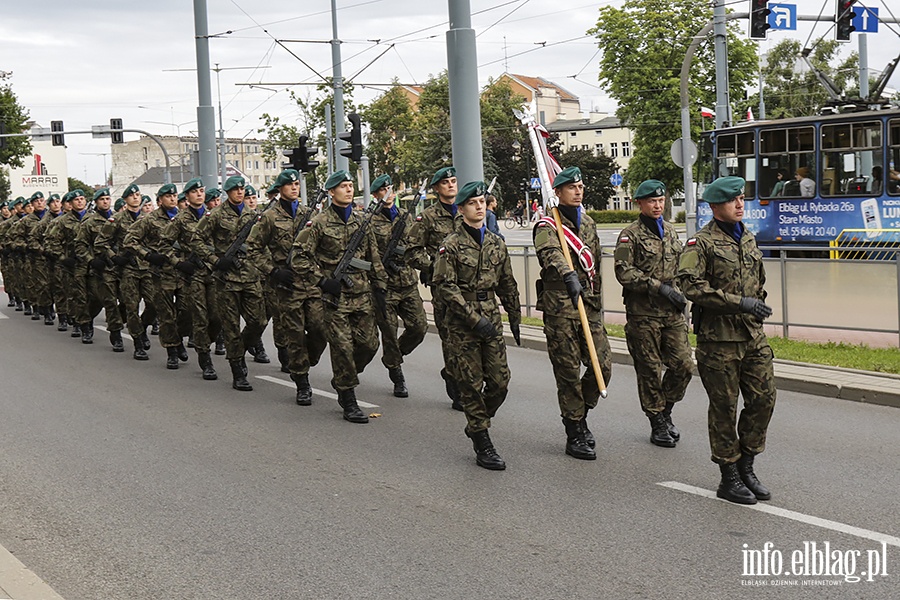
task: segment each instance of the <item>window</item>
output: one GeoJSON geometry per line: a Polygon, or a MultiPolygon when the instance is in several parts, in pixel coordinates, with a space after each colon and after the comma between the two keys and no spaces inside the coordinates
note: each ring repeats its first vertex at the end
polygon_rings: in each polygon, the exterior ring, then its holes
{"type": "Polygon", "coordinates": [[[603,155],[604,153],[604,147],[602,143],[597,143],[599,144],[595,144],[595,154],[598,155],[603,155]]]}
{"type": "Polygon", "coordinates": [[[753,131],[732,135],[718,135],[716,139],[717,164],[717,176],[735,175],[743,177],[747,182],[744,193],[749,199],[758,196],[762,198],[789,195],[800,196],[799,184],[795,189],[787,189],[786,184],[776,187],[778,181],[788,181],[798,167],[804,166],[813,171],[815,162],[814,131],[813,127],[767,129],[759,132],[759,143],[760,165],[757,170],[755,152],[756,138],[753,131]]]}
{"type": "Polygon", "coordinates": [[[253,169],[252,168],[252,162],[251,160],[247,160],[246,162],[246,166],[247,170],[253,169]]]}
{"type": "Polygon", "coordinates": [[[622,156],[625,157],[630,157],[630,142],[624,141],[622,143],[622,156]]]}
{"type": "Polygon", "coordinates": [[[822,196],[849,195],[866,195],[875,191],[875,186],[881,184],[877,191],[881,193],[883,186],[882,124],[876,121],[843,123],[821,126],[822,171],[819,186],[822,196]]]}
{"type": "Polygon", "coordinates": [[[255,169],[259,170],[258,169],[260,168],[259,164],[260,164],[258,160],[257,160],[253,162],[255,162],[255,169]]]}
{"type": "Polygon", "coordinates": [[[601,130],[595,130],[595,135],[597,136],[601,136],[603,133],[603,131],[601,130]]]}
{"type": "Polygon", "coordinates": [[[577,136],[577,132],[570,132],[570,137],[574,137],[573,138],[577,136]]]}
{"type": "Polygon", "coordinates": [[[618,146],[617,142],[611,142],[610,145],[610,158],[614,158],[618,157],[618,146]]]}
{"type": "Polygon", "coordinates": [[[585,144],[584,143],[581,147],[582,150],[585,151],[589,150],[589,145],[585,144]]]}
{"type": "Polygon", "coordinates": [[[143,153],[143,160],[148,160],[148,149],[147,147],[143,147],[142,149],[143,153]]]}
{"type": "Polygon", "coordinates": [[[900,163],[900,119],[893,119],[888,123],[889,133],[889,146],[888,150],[889,154],[889,159],[887,173],[887,193],[893,195],[900,195],[900,163]]]}

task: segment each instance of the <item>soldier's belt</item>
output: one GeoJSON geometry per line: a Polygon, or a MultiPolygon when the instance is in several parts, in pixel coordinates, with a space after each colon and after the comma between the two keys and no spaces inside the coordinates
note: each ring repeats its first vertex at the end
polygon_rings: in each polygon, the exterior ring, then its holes
{"type": "Polygon", "coordinates": [[[463,298],[468,301],[484,301],[495,298],[495,294],[493,290],[477,290],[479,291],[466,292],[462,292],[463,298]]]}
{"type": "Polygon", "coordinates": [[[362,271],[370,271],[372,268],[372,262],[368,261],[356,257],[352,257],[350,261],[349,266],[355,269],[362,271]]]}

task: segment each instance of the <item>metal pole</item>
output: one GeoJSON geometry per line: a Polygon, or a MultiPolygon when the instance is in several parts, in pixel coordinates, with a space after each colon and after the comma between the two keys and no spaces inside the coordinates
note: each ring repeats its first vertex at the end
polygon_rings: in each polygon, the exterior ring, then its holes
{"type": "Polygon", "coordinates": [[[786,270],[786,253],[784,249],[779,250],[781,274],[782,302],[782,321],[783,337],[787,340],[789,337],[789,330],[788,299],[788,286],[786,270]]]}
{"type": "Polygon", "coordinates": [[[347,170],[349,166],[349,159],[340,154],[339,150],[347,146],[343,140],[338,139],[337,135],[345,131],[345,122],[343,92],[343,80],[342,76],[340,42],[338,35],[336,0],[331,0],[332,15],[333,37],[331,41],[332,49],[333,75],[333,84],[335,108],[335,151],[334,156],[336,170],[347,170]]]}
{"type": "Polygon", "coordinates": [[[767,67],[767,55],[764,53],[759,56],[759,120],[765,120],[764,85],[763,69],[767,67]]]}
{"type": "Polygon", "coordinates": [[[530,246],[526,245],[524,248],[524,276],[525,286],[524,284],[525,292],[525,302],[526,316],[531,318],[532,314],[531,295],[530,296],[531,287],[530,283],[529,254],[530,246]]]}
{"type": "Polygon", "coordinates": [[[198,89],[198,103],[197,112],[199,155],[199,173],[206,187],[214,187],[216,183],[215,152],[215,117],[211,97],[210,65],[209,54],[207,10],[207,0],[194,0],[195,37],[198,89]]]}
{"type": "Polygon", "coordinates": [[[332,122],[332,106],[330,103],[325,106],[325,119],[326,135],[325,139],[326,147],[326,163],[327,177],[334,173],[334,147],[333,142],[334,140],[332,122]]]}
{"type": "Polygon", "coordinates": [[[362,172],[362,179],[364,208],[368,208],[371,200],[370,193],[369,159],[366,155],[362,155],[360,161],[360,169],[362,172]]]}
{"type": "Polygon", "coordinates": [[[858,43],[859,82],[859,97],[866,100],[869,95],[868,58],[867,45],[867,34],[861,33],[857,35],[858,43]]]}
{"type": "Polygon", "coordinates": [[[308,197],[306,179],[305,174],[301,174],[300,180],[301,194],[302,203],[304,206],[308,206],[308,197]]]}
{"type": "Polygon", "coordinates": [[[475,33],[471,26],[471,12],[469,0],[449,0],[449,29],[446,35],[447,45],[449,90],[453,162],[457,172],[460,183],[483,180],[483,147],[481,131],[480,100],[478,85],[475,33]]]}
{"type": "MultiPolygon", "coordinates": [[[[728,84],[728,62],[725,0],[716,0],[713,13],[715,48],[716,84],[716,110],[715,114],[716,128],[721,128],[724,122],[732,123],[729,89],[728,84]]],[[[686,162],[688,154],[684,154],[686,162]]]]}
{"type": "Polygon", "coordinates": [[[224,125],[222,115],[221,95],[220,86],[220,69],[217,62],[215,71],[217,76],[218,114],[219,112],[219,145],[220,167],[221,184],[223,187],[227,177],[226,156],[226,151],[224,133],[224,125]]]}

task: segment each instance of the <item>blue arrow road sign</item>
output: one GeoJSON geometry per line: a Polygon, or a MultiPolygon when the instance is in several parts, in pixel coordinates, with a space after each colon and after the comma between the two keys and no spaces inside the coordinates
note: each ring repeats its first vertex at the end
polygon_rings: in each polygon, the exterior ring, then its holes
{"type": "Polygon", "coordinates": [[[771,11],[768,18],[768,22],[771,30],[797,30],[797,9],[796,5],[790,4],[783,4],[769,3],[768,6],[771,11]]]}
{"type": "Polygon", "coordinates": [[[535,190],[540,189],[540,179],[536,177],[530,179],[530,188],[535,190]]]}
{"type": "Polygon", "coordinates": [[[856,15],[852,20],[852,24],[856,33],[876,33],[878,30],[878,8],[871,8],[858,6],[853,8],[856,15]]]}
{"type": "Polygon", "coordinates": [[[615,173],[611,175],[609,180],[612,185],[617,187],[621,185],[623,181],[623,176],[617,173],[615,173]]]}

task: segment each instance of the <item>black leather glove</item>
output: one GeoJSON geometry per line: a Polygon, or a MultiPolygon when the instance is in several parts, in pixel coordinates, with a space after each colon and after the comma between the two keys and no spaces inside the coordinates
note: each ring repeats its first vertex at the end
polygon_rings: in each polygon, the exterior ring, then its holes
{"type": "Polygon", "coordinates": [[[342,288],[340,280],[331,278],[322,278],[317,285],[322,291],[336,298],[339,298],[341,294],[342,288]]]}
{"type": "Polygon", "coordinates": [[[70,269],[74,267],[75,266],[77,261],[74,257],[67,257],[63,259],[60,262],[63,266],[70,269]]]}
{"type": "Polygon", "coordinates": [[[658,293],[672,303],[672,305],[680,311],[685,309],[687,302],[683,294],[669,284],[665,283],[662,283],[659,288],[658,293]]]}
{"type": "Polygon", "coordinates": [[[388,315],[387,312],[387,292],[385,289],[377,287],[373,289],[373,297],[376,308],[382,318],[386,320],[388,315]]]}
{"type": "Polygon", "coordinates": [[[147,254],[146,259],[150,264],[157,267],[161,267],[168,263],[168,258],[163,254],[156,252],[151,252],[147,254]]]}
{"type": "Polygon", "coordinates": [[[486,340],[500,335],[499,333],[490,320],[483,316],[481,316],[478,322],[473,329],[480,337],[486,340]]]}
{"type": "Polygon", "coordinates": [[[98,257],[91,260],[90,265],[91,269],[96,273],[100,273],[104,271],[107,265],[105,260],[98,257]]]}
{"type": "Polygon", "coordinates": [[[563,281],[566,287],[566,290],[576,310],[578,306],[578,300],[583,292],[583,287],[580,282],[576,271],[570,271],[563,276],[563,281]]]}
{"type": "Polygon", "coordinates": [[[510,319],[509,323],[510,329],[517,346],[521,346],[520,328],[520,324],[519,320],[510,319]]]}
{"type": "Polygon", "coordinates": [[[750,314],[761,321],[772,315],[772,308],[765,304],[763,301],[756,298],[746,297],[742,297],[739,307],[741,312],[750,314]]]}
{"type": "Polygon", "coordinates": [[[130,261],[129,257],[120,255],[115,255],[111,259],[116,266],[121,267],[128,265],[130,261]]]}
{"type": "Polygon", "coordinates": [[[270,273],[270,277],[276,284],[284,286],[291,286],[294,281],[294,274],[292,270],[285,268],[274,268],[270,273]]]}
{"type": "Polygon", "coordinates": [[[423,285],[427,286],[431,285],[431,281],[433,276],[433,266],[426,267],[428,268],[420,270],[420,280],[423,285]]]}
{"type": "Polygon", "coordinates": [[[235,262],[233,258],[227,258],[223,256],[217,260],[213,268],[218,271],[229,271],[235,267],[235,262]]]}
{"type": "Polygon", "coordinates": [[[180,261],[174,266],[177,270],[188,276],[190,276],[194,274],[196,270],[196,265],[188,261],[180,261]]]}

